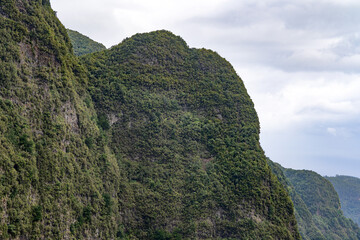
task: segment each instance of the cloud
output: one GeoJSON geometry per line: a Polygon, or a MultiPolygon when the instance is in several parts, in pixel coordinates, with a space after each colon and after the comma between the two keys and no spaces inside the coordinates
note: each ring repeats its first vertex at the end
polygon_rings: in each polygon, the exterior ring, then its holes
{"type": "Polygon", "coordinates": [[[360,119],[360,82],[360,77],[356,74],[350,74],[338,72],[304,72],[296,74],[277,70],[272,68],[264,69],[260,68],[250,69],[245,68],[241,70],[244,81],[257,109],[262,127],[262,131],[273,132],[302,126],[318,122],[339,122],[360,119]]]}
{"type": "Polygon", "coordinates": [[[166,29],[176,32],[175,24],[194,15],[201,16],[213,13],[224,0],[199,0],[195,1],[187,0],[179,1],[169,0],[156,0],[152,1],[138,0],[106,0],[102,1],[96,0],[91,0],[87,1],[81,0],[57,0],[52,2],[53,8],[58,11],[58,16],[62,20],[66,27],[78,30],[94,39],[103,43],[108,47],[120,43],[124,38],[129,37],[136,33],[143,32],[147,32],[162,29],[166,29]]]}
{"type": "Polygon", "coordinates": [[[358,23],[360,19],[359,11],[360,5],[349,1],[345,5],[337,1],[254,1],[244,3],[243,1],[228,1],[215,15],[195,16],[187,20],[184,25],[200,30],[198,34],[194,33],[193,37],[211,44],[211,48],[219,49],[232,59],[238,62],[269,66],[286,71],[336,71],[359,72],[357,55],[353,48],[357,42],[352,41],[358,34],[358,23]],[[354,45],[346,47],[349,43],[354,45]],[[227,48],[223,46],[219,44],[225,44],[227,48]],[[234,56],[237,52],[238,56],[234,56]]]}
{"type": "Polygon", "coordinates": [[[336,128],[328,127],[327,130],[328,133],[334,136],[337,136],[337,132],[336,128]]]}
{"type": "Polygon", "coordinates": [[[146,32],[161,29],[167,29],[184,37],[190,46],[211,48],[225,55],[231,62],[236,63],[268,66],[285,71],[336,71],[359,72],[360,68],[357,67],[360,62],[358,21],[360,23],[360,5],[353,1],[305,1],[295,0],[290,2],[282,0],[255,1],[215,0],[188,0],[180,1],[156,0],[152,1],[136,0],[109,0],[101,1],[95,0],[83,1],[57,0],[52,3],[66,26],[79,30],[109,47],[138,32],[146,32]]]}

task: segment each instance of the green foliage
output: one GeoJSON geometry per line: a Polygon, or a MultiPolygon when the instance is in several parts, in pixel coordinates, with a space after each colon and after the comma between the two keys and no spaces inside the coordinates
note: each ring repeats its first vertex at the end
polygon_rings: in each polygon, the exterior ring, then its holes
{"type": "Polygon", "coordinates": [[[107,115],[102,113],[99,113],[98,116],[98,123],[99,127],[100,127],[104,130],[108,130],[110,129],[110,125],[107,115]]]}
{"type": "Polygon", "coordinates": [[[32,217],[33,217],[32,221],[36,222],[41,220],[42,218],[42,207],[40,206],[33,206],[32,209],[32,217]]]}
{"type": "Polygon", "coordinates": [[[103,196],[105,204],[104,209],[105,207],[106,213],[107,215],[111,215],[112,211],[112,207],[113,203],[111,199],[111,196],[107,193],[105,194],[103,194],[103,196]]]}
{"type": "Polygon", "coordinates": [[[155,240],[178,240],[182,239],[180,234],[176,233],[170,233],[164,230],[155,230],[150,237],[150,239],[155,240]]]}
{"type": "Polygon", "coordinates": [[[87,148],[92,148],[94,143],[94,139],[91,137],[89,137],[85,139],[85,144],[89,147],[87,148]]]}
{"type": "Polygon", "coordinates": [[[343,211],[345,216],[351,219],[359,225],[360,225],[360,200],[359,202],[360,196],[360,179],[354,177],[338,175],[334,177],[324,177],[331,182],[339,196],[341,204],[342,211],[343,211]]]}
{"type": "Polygon", "coordinates": [[[325,239],[360,239],[360,228],[349,219],[345,218],[340,208],[340,203],[339,198],[334,188],[329,181],[315,172],[302,170],[303,171],[298,171],[289,169],[285,169],[285,174],[292,184],[306,205],[312,215],[315,225],[322,233],[325,239]]]}
{"type": "Polygon", "coordinates": [[[19,140],[19,144],[22,149],[29,153],[32,153],[33,152],[34,142],[31,140],[29,140],[29,136],[26,134],[24,134],[20,136],[19,140]]]}
{"type": "Polygon", "coordinates": [[[100,51],[107,49],[106,48],[103,44],[96,42],[86,36],[83,35],[76,31],[75,31],[68,29],[67,30],[70,39],[73,46],[74,53],[76,56],[80,56],[100,51]]]}

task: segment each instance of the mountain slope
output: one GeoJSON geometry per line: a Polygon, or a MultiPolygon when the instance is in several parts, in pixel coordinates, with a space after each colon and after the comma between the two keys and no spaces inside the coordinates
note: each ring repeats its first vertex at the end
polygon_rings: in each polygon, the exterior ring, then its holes
{"type": "Polygon", "coordinates": [[[342,208],[344,215],[350,218],[355,222],[360,225],[360,179],[358,178],[347,176],[342,176],[338,175],[334,177],[324,177],[332,183],[339,196],[342,208]]]}
{"type": "Polygon", "coordinates": [[[118,160],[126,169],[126,175],[133,189],[132,196],[134,202],[128,204],[135,207],[128,214],[137,218],[137,222],[129,217],[124,223],[124,228],[136,236],[147,235],[150,231],[178,234],[184,238],[222,238],[263,239],[272,237],[284,239],[299,239],[292,204],[286,192],[272,174],[259,143],[259,123],[252,103],[241,80],[228,62],[213,52],[205,49],[190,49],[182,39],[165,30],[143,34],[137,34],[109,50],[85,56],[83,61],[90,74],[90,91],[104,129],[108,132],[110,146],[116,154],[118,160]]]}
{"type": "MultiPolygon", "coordinates": [[[[101,220],[103,206],[105,202],[101,194],[107,194],[102,186],[102,178],[97,169],[103,165],[97,161],[97,153],[90,150],[86,144],[86,139],[98,139],[100,135],[97,125],[95,112],[91,105],[91,100],[86,90],[87,77],[83,68],[71,51],[71,44],[65,29],[56,17],[48,1],[9,1],[1,1],[0,10],[0,59],[0,159],[0,194],[1,198],[0,219],[0,233],[2,239],[13,238],[29,239],[33,238],[56,239],[83,238],[90,235],[95,236],[96,227],[103,230],[96,236],[106,238],[109,223],[101,220]],[[95,211],[98,217],[91,218],[95,211]]],[[[101,138],[96,146],[101,147],[101,138]]]]}
{"type": "Polygon", "coordinates": [[[106,48],[103,44],[94,41],[88,37],[78,32],[73,30],[67,29],[67,32],[73,46],[74,54],[77,56],[85,55],[91,53],[107,49],[106,48]]]}
{"type": "Polygon", "coordinates": [[[269,160],[269,164],[280,181],[287,189],[293,201],[295,209],[295,214],[302,239],[306,240],[345,239],[359,239],[360,235],[360,228],[349,219],[345,218],[345,217],[340,209],[339,197],[332,186],[325,178],[314,172],[303,170],[295,170],[283,168],[282,166],[269,160]]]}
{"type": "Polygon", "coordinates": [[[300,234],[303,240],[326,240],[325,236],[322,233],[316,225],[313,219],[313,217],[307,206],[288,178],[286,177],[284,173],[287,170],[277,163],[273,162],[269,159],[269,163],[274,173],[282,184],[286,187],[289,193],[294,204],[295,214],[297,221],[300,234]]]}
{"type": "MultiPolygon", "coordinates": [[[[319,229],[324,238],[321,239],[353,239],[355,240],[360,238],[360,228],[353,222],[345,217],[342,212],[338,195],[330,182],[315,172],[303,170],[299,170],[285,169],[284,173],[294,187],[297,193],[305,204],[312,216],[312,220],[318,230],[319,229]]],[[[313,238],[312,235],[307,235],[304,239],[318,239],[317,237],[313,238]]],[[[297,205],[294,200],[296,209],[297,205]]],[[[301,225],[301,221],[299,221],[299,225],[301,225]]]]}
{"type": "Polygon", "coordinates": [[[229,63],[212,51],[190,49],[182,39],[164,31],[135,35],[112,49],[85,56],[81,64],[73,54],[69,36],[46,0],[7,0],[0,3],[0,87],[0,205],[0,234],[3,239],[209,239],[299,239],[292,203],[286,191],[271,172],[259,143],[259,124],[255,110],[243,84],[229,63]]]}

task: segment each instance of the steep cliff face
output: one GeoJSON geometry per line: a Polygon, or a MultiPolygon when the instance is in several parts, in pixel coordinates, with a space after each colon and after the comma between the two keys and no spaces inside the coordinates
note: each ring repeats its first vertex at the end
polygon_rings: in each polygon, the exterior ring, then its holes
{"type": "Polygon", "coordinates": [[[81,64],[75,56],[66,31],[51,9],[49,1],[7,0],[0,2],[0,194],[0,238],[85,239],[179,239],[188,238],[207,239],[212,238],[269,239],[299,239],[292,204],[287,193],[272,174],[259,144],[259,125],[255,110],[243,84],[229,63],[212,51],[190,49],[182,39],[166,31],[135,35],[112,49],[84,57],[81,64]]]}
{"type": "Polygon", "coordinates": [[[117,195],[125,205],[121,207],[129,216],[123,219],[124,228],[138,236],[153,231],[159,231],[191,238],[217,238],[264,239],[272,236],[283,239],[298,239],[292,204],[287,194],[272,174],[259,143],[259,122],[252,102],[241,80],[227,61],[214,52],[203,49],[190,49],[182,39],[165,30],[135,35],[109,50],[85,56],[83,61],[90,74],[90,91],[99,116],[109,137],[109,143],[119,162],[123,166],[131,191],[132,201],[128,201],[128,195],[117,195]]]}
{"type": "Polygon", "coordinates": [[[48,1],[8,1],[0,3],[0,76],[0,172],[1,176],[0,193],[1,198],[0,219],[1,238],[21,238],[40,237],[48,239],[67,238],[71,237],[70,226],[75,223],[90,203],[88,196],[98,194],[102,198],[93,178],[95,174],[91,166],[95,164],[95,154],[91,153],[83,140],[98,133],[96,122],[96,112],[84,102],[89,98],[86,92],[86,75],[83,68],[72,54],[71,45],[65,29],[58,20],[51,9],[48,1]]]}

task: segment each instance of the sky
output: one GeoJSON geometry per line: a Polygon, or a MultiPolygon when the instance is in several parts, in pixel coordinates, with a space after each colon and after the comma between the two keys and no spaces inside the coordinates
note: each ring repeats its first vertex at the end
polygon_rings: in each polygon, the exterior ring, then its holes
{"type": "Polygon", "coordinates": [[[52,0],[52,6],[59,18],[66,27],[80,32],[109,47],[117,44],[136,33],[165,29],[183,38],[190,47],[212,49],[230,62],[244,82],[253,101],[260,120],[261,128],[260,141],[266,155],[271,159],[288,168],[313,170],[322,175],[333,176],[337,174],[360,177],[360,13],[360,1],[354,0],[224,0],[52,0]]]}

